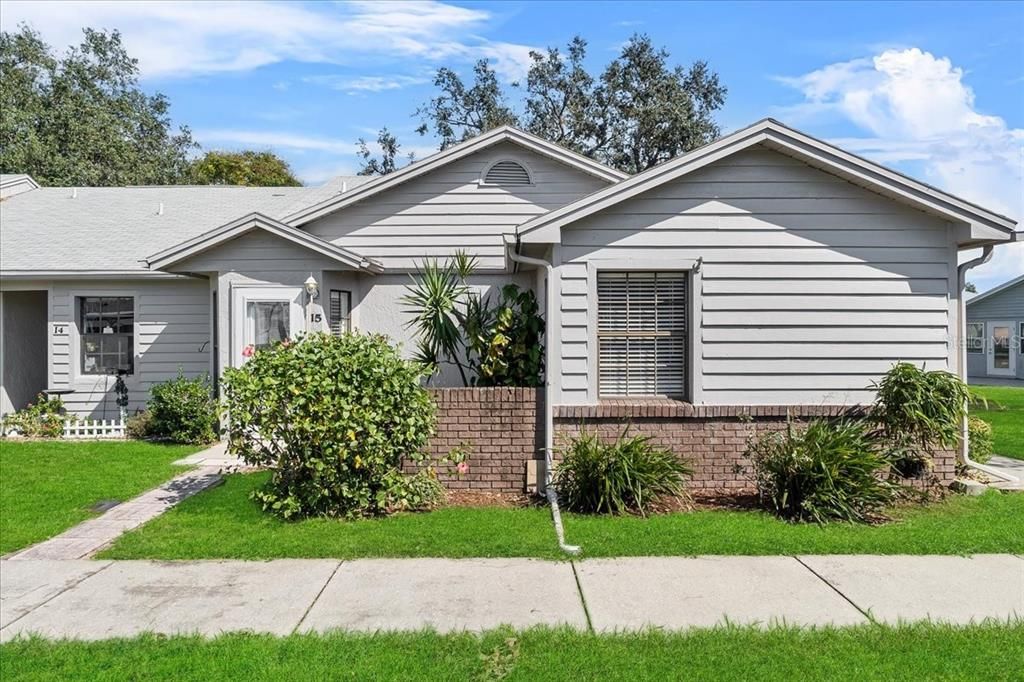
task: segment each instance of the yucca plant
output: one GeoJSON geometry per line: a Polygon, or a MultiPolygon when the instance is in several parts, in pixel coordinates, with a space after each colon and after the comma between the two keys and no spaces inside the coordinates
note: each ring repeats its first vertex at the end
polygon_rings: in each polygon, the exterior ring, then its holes
{"type": "Polygon", "coordinates": [[[814,420],[802,428],[790,420],[784,430],[766,433],[750,442],[747,453],[752,461],[760,497],[774,513],[785,519],[823,523],[833,520],[868,521],[872,514],[892,503],[901,489],[898,485],[880,476],[889,465],[883,454],[878,451],[864,423],[856,420],[814,420]]]}
{"type": "Polygon", "coordinates": [[[435,259],[422,262],[417,276],[406,288],[408,293],[402,299],[413,315],[406,326],[416,328],[418,340],[416,360],[435,372],[440,361],[448,361],[456,366],[465,385],[469,385],[465,364],[465,348],[462,329],[466,321],[466,309],[468,305],[478,312],[481,307],[477,297],[465,282],[476,268],[476,259],[458,251],[453,259],[442,264],[435,259]]]}
{"type": "Polygon", "coordinates": [[[562,460],[556,469],[553,483],[564,506],[569,510],[586,513],[607,513],[616,514],[632,512],[646,514],[659,497],[683,495],[685,481],[693,472],[686,462],[671,451],[654,446],[649,437],[640,436],[628,437],[625,430],[614,442],[606,443],[593,433],[584,432],[571,440],[561,453],[562,460]]]}

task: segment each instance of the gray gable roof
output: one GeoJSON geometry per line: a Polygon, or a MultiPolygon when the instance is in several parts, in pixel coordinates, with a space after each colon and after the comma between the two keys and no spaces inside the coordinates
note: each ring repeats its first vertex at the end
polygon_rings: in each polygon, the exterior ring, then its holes
{"type": "Polygon", "coordinates": [[[372,177],[337,177],[320,187],[297,187],[260,188],[221,186],[161,186],[94,188],[41,188],[4,199],[0,207],[0,274],[79,272],[147,272],[145,260],[148,256],[195,237],[252,212],[278,218],[356,187],[372,177]]]}
{"type": "Polygon", "coordinates": [[[1024,284],[1024,275],[1020,275],[991,289],[977,294],[970,298],[966,303],[967,306],[988,300],[993,297],[997,297],[1014,288],[1024,284]]]}

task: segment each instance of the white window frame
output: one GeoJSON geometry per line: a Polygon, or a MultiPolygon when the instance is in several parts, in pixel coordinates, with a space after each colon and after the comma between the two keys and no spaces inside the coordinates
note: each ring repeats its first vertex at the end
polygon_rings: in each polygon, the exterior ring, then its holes
{"type": "Polygon", "coordinates": [[[303,304],[306,294],[301,286],[262,284],[244,284],[232,283],[230,287],[231,306],[229,312],[231,335],[228,367],[241,367],[246,359],[240,354],[248,342],[247,333],[247,306],[249,302],[287,302],[289,306],[289,332],[292,339],[299,333],[306,331],[305,320],[307,314],[307,306],[303,304]]]}
{"type": "MultiPolygon", "coordinates": [[[[133,373],[125,376],[124,380],[129,389],[138,389],[143,371],[143,351],[140,340],[140,330],[143,323],[143,298],[135,288],[130,289],[72,289],[67,291],[70,318],[67,325],[69,331],[70,349],[69,361],[70,365],[69,375],[73,386],[76,390],[95,387],[101,378],[113,376],[104,374],[87,374],[82,371],[81,363],[82,357],[82,339],[80,324],[80,299],[90,297],[129,297],[133,299],[134,316],[133,333],[133,373]]],[[[51,315],[52,327],[62,324],[51,315]]]]}
{"type": "Polygon", "coordinates": [[[478,179],[478,186],[483,187],[504,187],[508,188],[519,187],[532,187],[536,185],[535,176],[534,172],[530,165],[522,159],[512,156],[503,156],[486,165],[478,179]],[[529,179],[528,183],[524,185],[505,185],[497,183],[486,182],[486,178],[493,167],[503,162],[512,162],[517,164],[525,170],[529,179]]]}
{"type": "MultiPolygon", "coordinates": [[[[629,259],[597,259],[587,261],[588,298],[587,330],[588,334],[587,370],[588,386],[588,402],[595,404],[601,401],[599,383],[598,357],[599,353],[598,338],[598,316],[597,275],[602,270],[625,272],[684,272],[688,274],[687,288],[686,371],[686,395],[682,400],[692,404],[700,404],[703,400],[703,380],[700,360],[702,356],[701,335],[702,322],[701,317],[702,271],[700,261],[695,259],[647,259],[640,261],[629,259]]],[[[643,401],[654,397],[631,396],[620,399],[643,401]]]]}
{"type": "Polygon", "coordinates": [[[986,326],[984,322],[968,322],[967,325],[965,342],[966,348],[966,352],[971,355],[984,354],[986,350],[986,326]],[[971,327],[981,327],[981,334],[972,336],[971,331],[971,327]],[[980,340],[981,346],[977,347],[972,346],[972,339],[980,340]]]}

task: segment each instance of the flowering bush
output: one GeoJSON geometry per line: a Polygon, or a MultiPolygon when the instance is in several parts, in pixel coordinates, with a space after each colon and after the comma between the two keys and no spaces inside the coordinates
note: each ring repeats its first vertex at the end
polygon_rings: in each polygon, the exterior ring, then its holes
{"type": "Polygon", "coordinates": [[[59,438],[63,433],[63,426],[66,421],[75,418],[66,416],[63,401],[57,396],[48,398],[45,394],[40,392],[35,403],[29,403],[24,409],[4,417],[2,425],[4,434],[13,431],[24,437],[49,438],[59,438]]]}
{"type": "Polygon", "coordinates": [[[340,335],[314,334],[294,343],[281,343],[255,350],[244,367],[224,371],[224,387],[230,426],[229,449],[249,463],[271,469],[271,480],[253,495],[264,509],[282,517],[375,515],[393,510],[430,506],[441,491],[431,471],[413,478],[401,474],[402,459],[420,462],[426,458],[422,451],[434,429],[434,405],[420,383],[424,370],[419,364],[404,360],[384,336],[353,334],[340,335]]]}

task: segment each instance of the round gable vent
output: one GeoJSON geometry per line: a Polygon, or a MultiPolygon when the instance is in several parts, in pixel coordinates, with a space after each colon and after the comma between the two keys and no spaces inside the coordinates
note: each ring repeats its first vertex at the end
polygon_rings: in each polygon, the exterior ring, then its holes
{"type": "Polygon", "coordinates": [[[490,167],[487,171],[484,177],[484,183],[491,185],[511,186],[520,185],[528,185],[532,184],[529,173],[524,166],[517,162],[512,160],[501,160],[490,167]]]}

